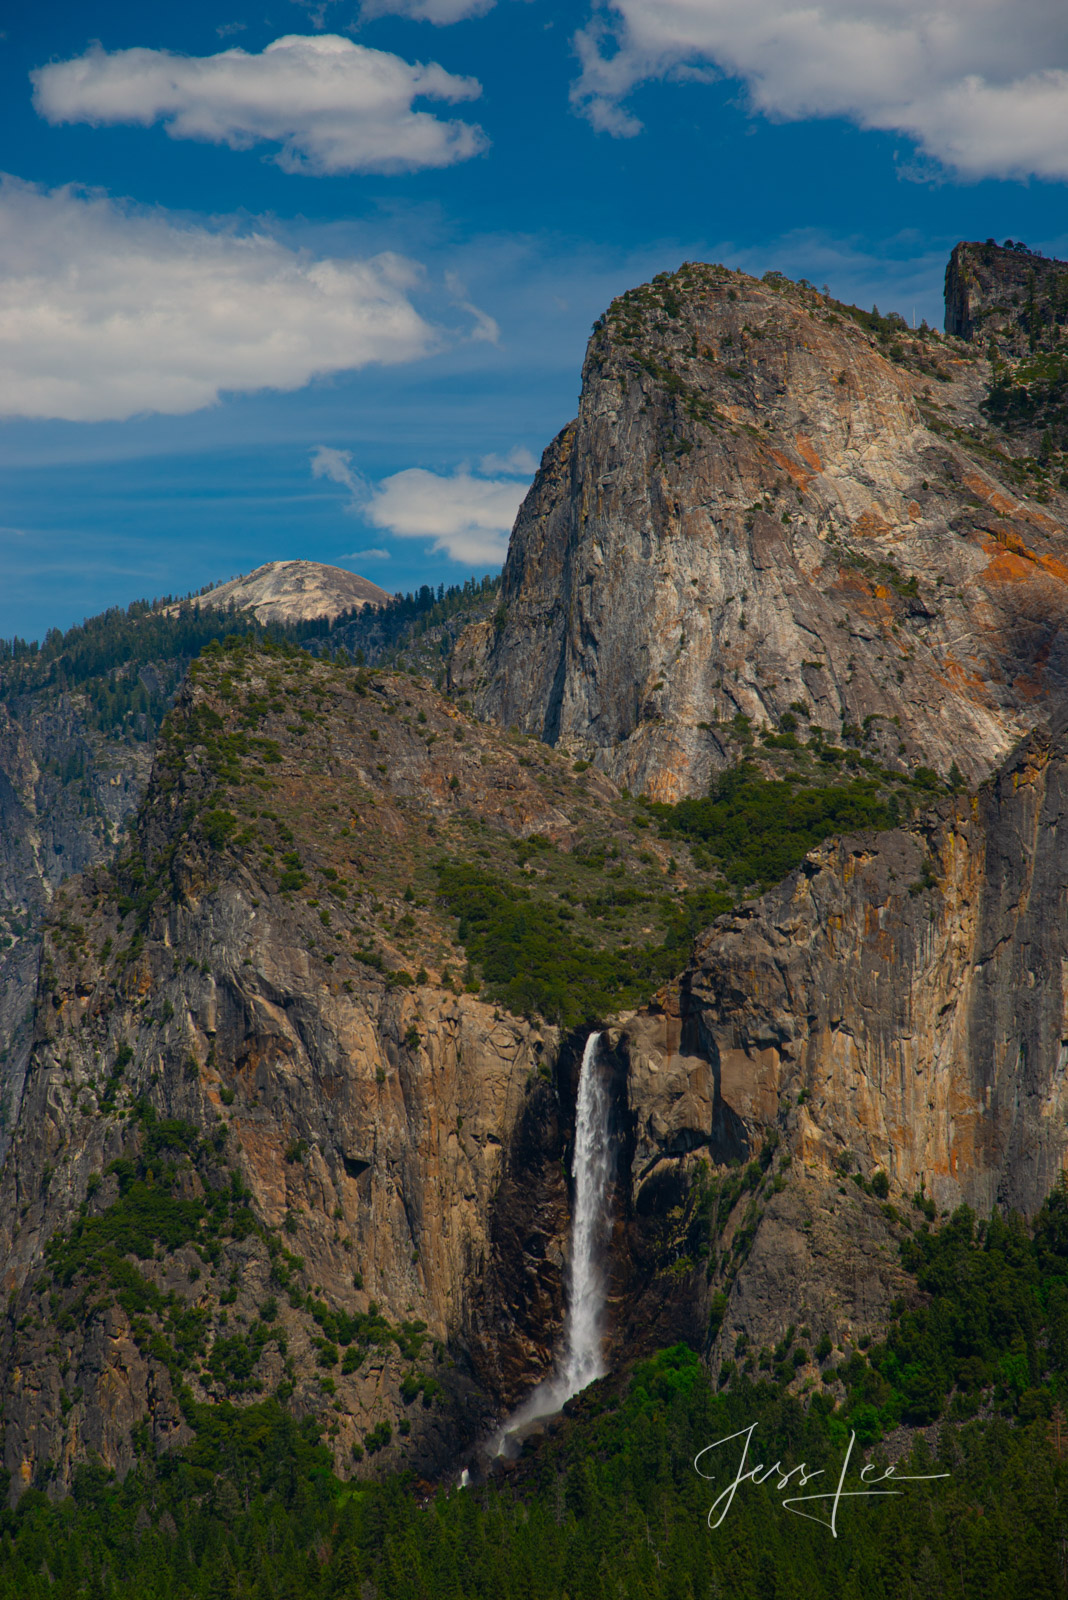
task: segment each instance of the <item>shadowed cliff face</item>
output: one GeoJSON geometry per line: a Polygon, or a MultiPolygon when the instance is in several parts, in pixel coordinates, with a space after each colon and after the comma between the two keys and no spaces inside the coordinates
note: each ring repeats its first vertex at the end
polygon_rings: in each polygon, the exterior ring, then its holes
{"type": "Polygon", "coordinates": [[[11,1117],[18,1104],[32,1031],[33,994],[39,957],[39,929],[61,880],[111,855],[123,824],[136,812],[151,767],[151,748],[144,744],[122,744],[87,726],[82,707],[67,695],[58,695],[50,705],[36,704],[27,695],[15,709],[0,702],[0,1116],[0,1153],[5,1149],[11,1117]]]}
{"type": "Polygon", "coordinates": [[[688,266],[614,302],[587,349],[579,416],[549,448],[514,529],[503,580],[504,624],[471,628],[457,650],[452,676],[484,715],[525,729],[591,758],[618,783],[668,801],[701,790],[735,755],[730,724],[739,712],[757,726],[773,724],[795,704],[831,734],[871,718],[885,761],[958,769],[977,781],[1004,757],[1068,676],[1068,541],[1064,535],[1065,495],[1053,484],[1023,482],[1006,443],[979,410],[990,371],[974,349],[954,341],[922,340],[889,323],[877,338],[816,293],[711,267],[688,266]]]}

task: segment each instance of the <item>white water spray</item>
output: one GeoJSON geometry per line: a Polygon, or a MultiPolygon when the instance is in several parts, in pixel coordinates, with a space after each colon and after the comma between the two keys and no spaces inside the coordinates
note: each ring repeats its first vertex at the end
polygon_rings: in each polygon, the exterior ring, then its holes
{"type": "Polygon", "coordinates": [[[587,1040],[579,1074],[573,1159],[574,1202],[563,1351],[554,1374],[539,1385],[499,1431],[489,1450],[494,1456],[508,1453],[509,1441],[529,1423],[559,1411],[567,1400],[607,1372],[602,1352],[605,1292],[601,1255],[609,1223],[607,1196],[611,1174],[611,1151],[609,1131],[609,1095],[598,1059],[599,1033],[592,1033],[587,1040]]]}

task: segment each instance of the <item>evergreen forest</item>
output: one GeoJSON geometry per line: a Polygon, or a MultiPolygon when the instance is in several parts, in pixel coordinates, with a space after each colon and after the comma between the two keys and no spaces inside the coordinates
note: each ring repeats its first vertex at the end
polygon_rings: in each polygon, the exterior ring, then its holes
{"type": "Polygon", "coordinates": [[[667,1348],[589,1388],[507,1468],[483,1482],[431,1485],[402,1474],[380,1481],[337,1478],[312,1417],[296,1418],[277,1395],[240,1408],[229,1402],[195,1408],[193,1442],[170,1455],[155,1454],[143,1434],[138,1465],[121,1483],[92,1462],[79,1467],[72,1496],[55,1502],[34,1488],[0,1518],[0,1600],[441,1600],[720,1600],[894,1600],[938,1594],[966,1600],[1020,1600],[1068,1593],[1068,1189],[1062,1184],[1030,1227],[1016,1217],[979,1224],[966,1207],[932,1227],[931,1205],[919,1194],[901,1258],[918,1282],[918,1307],[898,1308],[883,1342],[866,1350],[816,1350],[825,1371],[838,1370],[848,1394],[838,1405],[820,1386],[796,1384],[797,1365],[789,1348],[723,1371],[715,1385],[696,1352],[684,1345],[667,1348]],[[883,1497],[843,1498],[832,1520],[828,1502],[782,1502],[830,1486],[853,1492],[885,1473],[892,1443],[900,1485],[883,1497]],[[753,1428],[745,1465],[760,1481],[742,1481],[717,1527],[723,1492],[741,1469],[742,1433],[753,1428]],[[821,1478],[800,1487],[799,1465],[821,1478]]]}

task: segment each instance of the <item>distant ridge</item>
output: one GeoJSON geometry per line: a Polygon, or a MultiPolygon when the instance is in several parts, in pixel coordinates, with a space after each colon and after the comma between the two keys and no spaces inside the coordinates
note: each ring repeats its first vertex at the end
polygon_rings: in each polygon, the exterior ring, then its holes
{"type": "Polygon", "coordinates": [[[330,565],[304,560],[270,562],[245,575],[226,582],[193,599],[192,603],[198,608],[226,609],[230,607],[252,611],[260,623],[290,624],[337,617],[370,606],[380,607],[389,603],[393,596],[359,575],[330,565]]]}

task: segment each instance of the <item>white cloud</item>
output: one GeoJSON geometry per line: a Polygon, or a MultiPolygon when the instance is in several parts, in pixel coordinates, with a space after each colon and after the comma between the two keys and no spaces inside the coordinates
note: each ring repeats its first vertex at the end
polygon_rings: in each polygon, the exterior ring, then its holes
{"type": "Polygon", "coordinates": [[[390,553],[384,549],[372,547],[348,553],[337,558],[343,560],[391,560],[390,553]]]}
{"type": "Polygon", "coordinates": [[[479,472],[486,477],[496,474],[523,477],[529,480],[537,470],[538,462],[531,452],[522,446],[515,446],[506,455],[490,454],[479,459],[479,472]]]}
{"type": "Polygon", "coordinates": [[[207,57],[191,57],[142,47],[107,53],[98,44],[81,57],[48,65],[32,73],[35,109],[50,122],[150,125],[161,120],[172,139],[193,139],[245,149],[263,140],[282,144],[275,161],[287,172],[327,175],[358,171],[387,173],[448,166],[478,154],[489,144],[480,127],[411,109],[415,97],[454,103],[479,97],[482,89],[475,79],[452,75],[436,64],[413,64],[333,34],[280,37],[256,55],[235,47],[207,57]]]}
{"type": "Polygon", "coordinates": [[[495,344],[499,343],[500,331],[499,326],[495,319],[470,301],[465,285],[456,273],[448,270],[445,275],[445,285],[453,304],[473,318],[474,326],[469,336],[475,342],[487,342],[495,344]]]}
{"type": "Polygon", "coordinates": [[[316,446],[311,455],[311,469],[313,478],[322,478],[339,484],[348,489],[354,502],[366,496],[367,488],[360,476],[351,466],[352,452],[325,446],[316,446]]]}
{"type": "Polygon", "coordinates": [[[417,267],[399,257],[384,254],[370,259],[320,259],[289,249],[264,233],[219,231],[177,223],[161,213],[138,213],[68,187],[49,192],[9,177],[0,180],[0,415],[75,420],[123,419],[146,410],[181,415],[214,403],[223,390],[297,389],[319,374],[418,358],[434,345],[434,335],[407,297],[417,281],[417,267]]]}
{"type": "Polygon", "coordinates": [[[500,565],[506,553],[508,535],[526,491],[525,482],[480,478],[463,469],[445,477],[416,467],[388,477],[378,484],[362,514],[370,524],[404,538],[433,539],[433,551],[447,553],[454,561],[500,565]]]}
{"type": "Polygon", "coordinates": [[[430,22],[437,25],[447,25],[469,18],[482,15],[491,10],[496,0],[364,0],[361,10],[361,17],[368,19],[384,15],[394,15],[430,22]]]}
{"type": "Polygon", "coordinates": [[[1068,179],[1068,11],[1059,0],[821,0],[748,0],[597,0],[597,15],[576,39],[582,67],[572,98],[598,129],[626,137],[641,127],[622,103],[633,87],[645,79],[691,76],[709,66],[746,82],[753,107],[775,117],[845,116],[866,128],[902,132],[915,139],[925,153],[966,178],[1037,176],[1068,179]]]}

